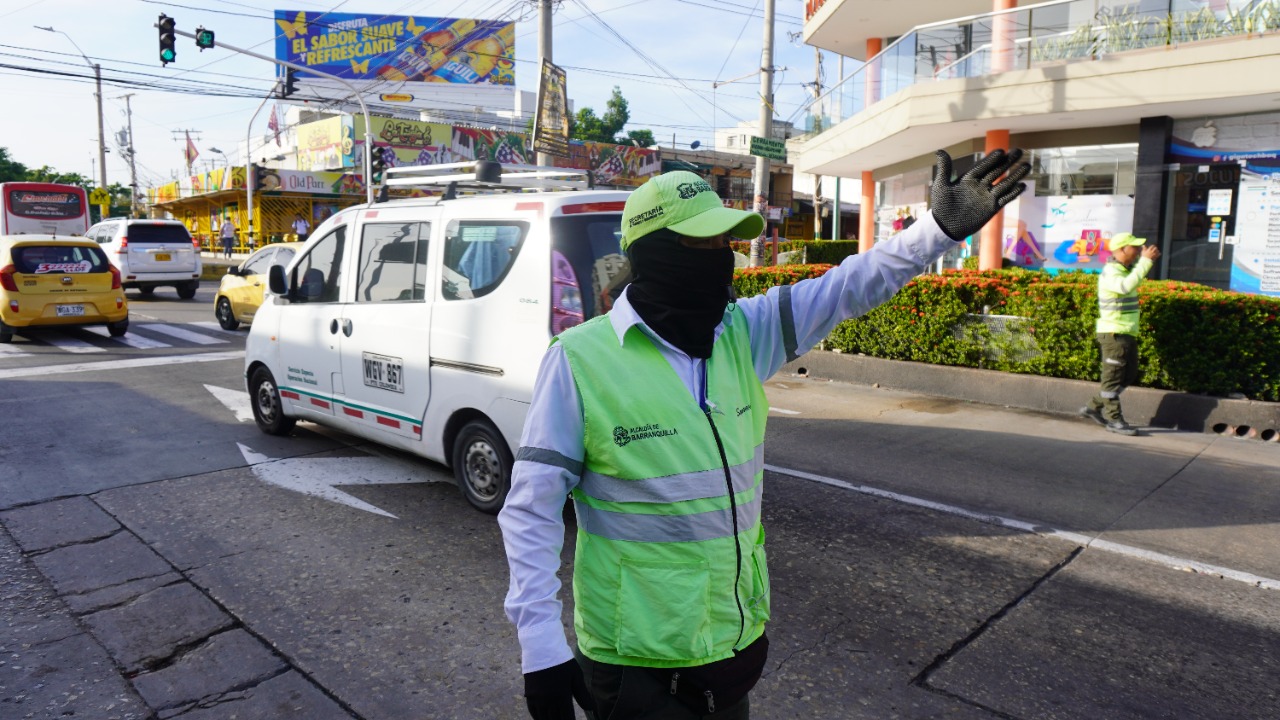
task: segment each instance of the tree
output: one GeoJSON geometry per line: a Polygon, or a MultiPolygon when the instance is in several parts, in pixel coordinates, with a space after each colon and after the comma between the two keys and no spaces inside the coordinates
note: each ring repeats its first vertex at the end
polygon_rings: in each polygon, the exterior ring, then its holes
{"type": "Polygon", "coordinates": [[[571,125],[571,137],[579,140],[618,144],[635,144],[641,147],[649,147],[655,144],[652,132],[648,130],[632,130],[623,135],[623,129],[629,122],[629,104],[622,94],[619,87],[615,86],[607,103],[605,112],[599,117],[591,107],[580,108],[571,125]]]}
{"type": "Polygon", "coordinates": [[[657,143],[651,130],[645,129],[641,130],[632,130],[627,133],[627,137],[634,145],[644,148],[652,147],[657,143]]]}
{"type": "Polygon", "coordinates": [[[27,176],[28,170],[25,165],[14,160],[10,156],[7,148],[0,147],[0,182],[8,182],[25,180],[27,176]]]}
{"type": "Polygon", "coordinates": [[[93,186],[93,179],[86,178],[78,173],[62,173],[49,166],[45,165],[37,169],[28,170],[25,180],[33,182],[45,182],[67,184],[88,188],[93,186]]]}

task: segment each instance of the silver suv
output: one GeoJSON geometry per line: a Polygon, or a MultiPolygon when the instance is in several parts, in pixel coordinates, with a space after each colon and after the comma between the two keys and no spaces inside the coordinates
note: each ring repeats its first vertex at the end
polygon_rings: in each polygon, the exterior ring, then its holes
{"type": "Polygon", "coordinates": [[[199,249],[183,223],[172,220],[109,218],[91,227],[86,234],[86,238],[96,241],[106,254],[112,265],[120,270],[123,289],[138,289],[144,295],[150,295],[157,287],[166,286],[174,287],[181,299],[191,299],[196,295],[202,271],[202,260],[199,249]]]}

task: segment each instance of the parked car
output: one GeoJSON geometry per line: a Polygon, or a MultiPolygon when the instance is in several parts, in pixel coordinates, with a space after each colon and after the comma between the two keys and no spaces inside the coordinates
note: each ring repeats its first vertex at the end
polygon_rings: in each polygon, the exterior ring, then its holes
{"type": "MultiPolygon", "coordinates": [[[[542,355],[554,334],[609,310],[628,272],[618,241],[626,192],[584,189],[580,190],[406,199],[347,208],[321,224],[287,267],[269,268],[269,293],[257,312],[246,343],[245,375],[257,425],[269,434],[287,435],[299,419],[317,422],[451,466],[466,499],[479,510],[496,514],[507,496],[512,466],[542,355]]],[[[456,165],[439,166],[442,173],[458,173],[456,165]]],[[[406,174],[427,169],[403,168],[406,174]]]]}
{"type": "Polygon", "coordinates": [[[268,268],[273,265],[287,265],[302,246],[302,242],[289,242],[268,245],[258,250],[238,266],[231,267],[223,277],[214,301],[216,318],[223,329],[234,330],[242,323],[250,324],[263,300],[268,268]]]}
{"type": "Polygon", "coordinates": [[[170,220],[111,218],[91,226],[85,236],[99,244],[112,264],[120,270],[124,289],[137,289],[144,295],[151,295],[157,287],[174,287],[181,299],[193,299],[199,286],[202,269],[202,260],[199,246],[182,223],[170,220]]]}
{"type": "Polygon", "coordinates": [[[14,334],[38,327],[59,327],[104,324],[112,336],[123,336],[128,330],[128,309],[119,272],[95,243],[84,238],[59,238],[37,235],[0,236],[0,343],[11,343],[14,334]]]}

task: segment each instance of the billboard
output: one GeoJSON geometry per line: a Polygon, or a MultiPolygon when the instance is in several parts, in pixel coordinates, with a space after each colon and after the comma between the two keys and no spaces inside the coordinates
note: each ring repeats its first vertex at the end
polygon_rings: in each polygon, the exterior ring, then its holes
{"type": "Polygon", "coordinates": [[[544,58],[535,114],[535,125],[533,135],[533,151],[546,153],[554,156],[565,157],[569,155],[569,147],[570,125],[567,111],[568,105],[566,79],[565,71],[544,58]]]}
{"type": "MultiPolygon", "coordinates": [[[[428,18],[392,15],[277,10],[274,14],[277,28],[275,58],[349,80],[393,83],[414,82],[447,83],[457,85],[487,85],[514,86],[514,22],[451,18],[428,18]]],[[[309,75],[302,71],[297,77],[304,82],[309,75]]]]}

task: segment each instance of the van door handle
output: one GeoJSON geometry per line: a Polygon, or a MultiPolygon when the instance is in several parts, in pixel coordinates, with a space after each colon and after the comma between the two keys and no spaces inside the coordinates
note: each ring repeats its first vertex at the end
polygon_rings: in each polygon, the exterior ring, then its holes
{"type": "Polygon", "coordinates": [[[342,322],[342,328],[344,336],[349,337],[352,335],[353,327],[352,321],[350,319],[344,318],[342,322]]]}
{"type": "Polygon", "coordinates": [[[337,334],[339,327],[339,322],[336,318],[331,320],[330,329],[331,334],[337,334]]]}

